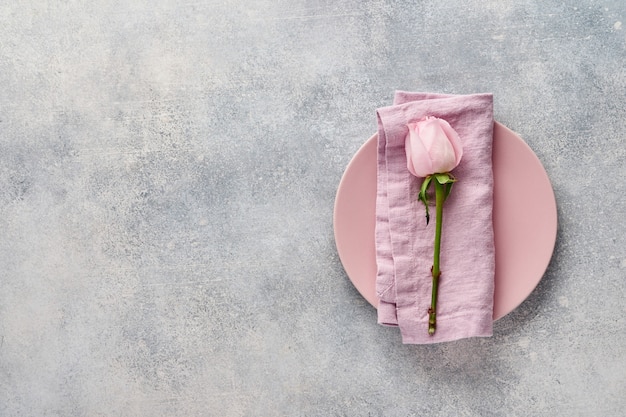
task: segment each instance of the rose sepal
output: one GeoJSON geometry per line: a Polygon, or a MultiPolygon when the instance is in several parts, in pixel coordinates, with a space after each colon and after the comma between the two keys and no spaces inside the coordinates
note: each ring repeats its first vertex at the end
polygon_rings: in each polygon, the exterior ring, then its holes
{"type": "Polygon", "coordinates": [[[433,177],[434,176],[430,175],[425,177],[423,182],[421,186],[420,192],[418,195],[419,200],[424,204],[425,210],[426,223],[428,226],[430,220],[429,207],[427,192],[433,177]]]}
{"type": "Polygon", "coordinates": [[[437,179],[439,183],[443,185],[456,182],[456,178],[450,173],[446,172],[448,173],[436,173],[432,175],[437,179]]]}
{"type": "Polygon", "coordinates": [[[455,177],[450,173],[435,173],[424,178],[418,195],[418,199],[424,204],[425,210],[426,224],[429,225],[430,216],[428,198],[428,190],[434,177],[439,184],[444,185],[444,202],[451,193],[453,183],[457,181],[455,177]]]}

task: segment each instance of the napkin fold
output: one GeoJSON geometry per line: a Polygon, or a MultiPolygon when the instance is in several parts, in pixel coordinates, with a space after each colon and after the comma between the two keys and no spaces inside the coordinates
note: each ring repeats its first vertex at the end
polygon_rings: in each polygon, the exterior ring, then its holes
{"type": "Polygon", "coordinates": [[[376,291],[379,299],[378,312],[379,324],[399,327],[403,343],[410,344],[438,343],[471,337],[486,337],[492,335],[495,258],[492,217],[493,197],[492,154],[493,128],[493,98],[491,94],[455,95],[401,92],[395,94],[393,105],[377,109],[378,128],[377,192],[375,233],[377,266],[376,291]],[[417,199],[422,180],[408,172],[405,149],[405,138],[408,132],[408,123],[417,121],[426,116],[433,116],[444,119],[458,132],[463,145],[463,156],[461,162],[452,172],[457,180],[444,206],[437,313],[437,327],[434,335],[428,335],[428,310],[431,301],[433,252],[435,227],[434,216],[427,227],[423,204],[417,199]]]}

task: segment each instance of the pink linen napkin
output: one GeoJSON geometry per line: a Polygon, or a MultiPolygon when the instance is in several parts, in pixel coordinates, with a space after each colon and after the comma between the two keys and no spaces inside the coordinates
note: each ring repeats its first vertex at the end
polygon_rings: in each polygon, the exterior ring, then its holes
{"type": "Polygon", "coordinates": [[[471,337],[492,336],[495,256],[492,219],[493,193],[492,157],[493,123],[493,99],[492,94],[454,95],[396,92],[393,105],[378,109],[378,170],[376,212],[376,255],[378,268],[376,290],[379,298],[378,321],[381,325],[399,326],[404,344],[438,343],[471,337]],[[433,250],[435,225],[433,214],[430,224],[426,226],[424,206],[417,198],[422,179],[414,176],[408,171],[405,150],[405,138],[408,132],[407,124],[416,121],[426,116],[433,116],[444,119],[457,131],[463,144],[463,156],[461,162],[452,172],[457,180],[444,206],[441,252],[441,265],[437,309],[437,327],[434,335],[428,335],[428,311],[431,299],[433,250]]]}

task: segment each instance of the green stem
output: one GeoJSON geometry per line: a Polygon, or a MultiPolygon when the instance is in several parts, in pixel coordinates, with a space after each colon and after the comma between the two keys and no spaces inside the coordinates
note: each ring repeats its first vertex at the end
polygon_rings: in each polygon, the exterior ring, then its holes
{"type": "Polygon", "coordinates": [[[429,335],[433,335],[435,333],[436,325],[436,308],[438,292],[438,284],[441,273],[440,268],[440,257],[441,235],[442,228],[443,206],[445,199],[445,187],[437,181],[433,181],[435,188],[436,210],[436,223],[434,249],[434,255],[432,271],[432,287],[431,306],[429,310],[429,326],[428,331],[429,335]]]}

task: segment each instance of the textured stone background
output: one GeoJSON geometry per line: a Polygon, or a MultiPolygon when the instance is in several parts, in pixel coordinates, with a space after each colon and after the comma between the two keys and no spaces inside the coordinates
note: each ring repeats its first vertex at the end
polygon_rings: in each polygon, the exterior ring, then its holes
{"type": "Polygon", "coordinates": [[[397,0],[115,1],[17,1],[0,4],[0,416],[622,416],[626,407],[626,189],[626,26],[626,5],[622,0],[422,1],[397,0]],[[397,330],[377,326],[375,312],[352,287],[341,266],[333,241],[332,212],[336,188],[348,161],[375,129],[374,108],[390,103],[394,89],[457,93],[494,92],[496,119],[518,132],[536,152],[551,177],[559,208],[559,235],[553,259],[540,285],[520,308],[495,324],[495,337],[433,346],[402,346],[397,330]]]}

